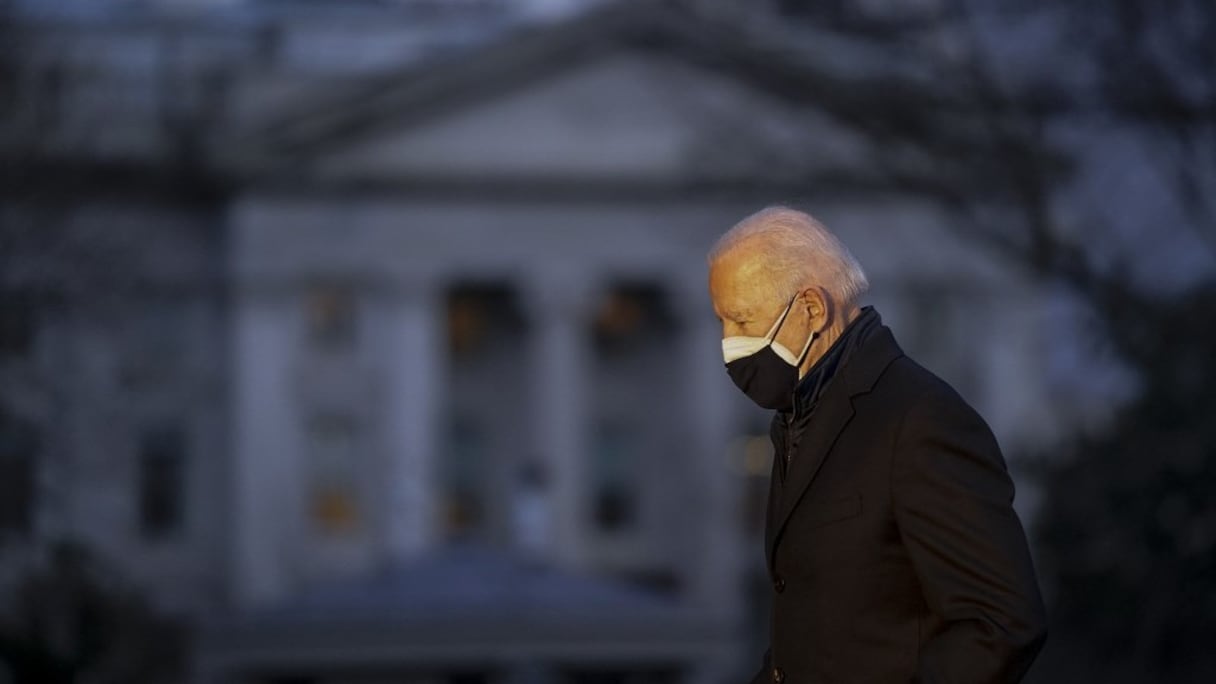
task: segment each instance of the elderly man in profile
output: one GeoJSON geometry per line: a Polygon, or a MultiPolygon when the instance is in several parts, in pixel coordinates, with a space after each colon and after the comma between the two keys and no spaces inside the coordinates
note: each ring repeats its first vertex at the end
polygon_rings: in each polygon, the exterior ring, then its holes
{"type": "Polygon", "coordinates": [[[996,441],[984,420],[946,383],[905,355],[873,307],[858,307],[868,281],[856,260],[824,226],[802,212],[775,206],[748,217],[722,236],[709,255],[709,289],[715,312],[722,323],[726,368],[735,385],[759,405],[774,411],[770,434],[775,450],[767,513],[765,554],[772,587],[771,644],[752,684],[907,683],[977,684],[1020,681],[1046,639],[1045,613],[1023,528],[1011,505],[1015,491],[996,441]]]}

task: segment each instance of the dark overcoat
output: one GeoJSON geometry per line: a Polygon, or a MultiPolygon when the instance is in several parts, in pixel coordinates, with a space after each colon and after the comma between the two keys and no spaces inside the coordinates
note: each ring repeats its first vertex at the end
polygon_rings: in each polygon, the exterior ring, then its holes
{"type": "Polygon", "coordinates": [[[878,323],[846,360],[820,395],[803,427],[798,430],[799,397],[793,412],[777,412],[771,428],[775,454],[768,506],[765,549],[772,592],[771,642],[752,684],[888,683],[975,684],[1019,681],[1041,648],[1046,634],[1045,613],[1023,527],[1011,506],[1015,491],[997,443],[985,422],[949,385],[904,355],[888,328],[878,323]]]}

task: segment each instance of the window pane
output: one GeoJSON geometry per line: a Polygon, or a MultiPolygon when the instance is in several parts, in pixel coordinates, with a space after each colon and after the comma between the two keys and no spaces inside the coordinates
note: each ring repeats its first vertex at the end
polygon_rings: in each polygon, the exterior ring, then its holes
{"type": "Polygon", "coordinates": [[[622,283],[611,288],[598,303],[593,324],[593,336],[597,352],[604,357],[617,357],[636,352],[659,336],[669,333],[674,325],[674,320],[661,289],[657,285],[646,283],[622,283]]]}
{"type": "Polygon", "coordinates": [[[494,349],[501,348],[504,337],[518,333],[523,325],[523,317],[513,291],[505,285],[496,283],[467,283],[452,287],[447,296],[447,315],[449,352],[455,361],[466,361],[477,358],[494,349]]]}
{"type": "Polygon", "coordinates": [[[311,486],[309,512],[314,528],[325,534],[342,535],[349,534],[357,530],[360,520],[357,486],[357,435],[355,423],[348,415],[323,415],[312,418],[308,427],[311,486]]]}
{"type": "Polygon", "coordinates": [[[637,446],[635,433],[624,424],[601,425],[597,433],[594,447],[592,468],[593,498],[593,519],[597,529],[603,532],[623,532],[637,525],[637,495],[634,477],[634,457],[637,446]]]}
{"type": "Polygon", "coordinates": [[[467,416],[457,416],[450,422],[446,454],[441,465],[441,479],[443,484],[445,536],[451,538],[474,536],[483,526],[486,493],[484,478],[488,455],[484,429],[474,420],[467,416]]]}

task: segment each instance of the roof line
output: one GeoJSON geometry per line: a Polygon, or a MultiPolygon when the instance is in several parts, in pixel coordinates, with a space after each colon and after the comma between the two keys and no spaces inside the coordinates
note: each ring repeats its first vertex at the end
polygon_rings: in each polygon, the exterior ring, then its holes
{"type": "MultiPolygon", "coordinates": [[[[261,152],[286,160],[323,151],[354,136],[368,136],[387,127],[424,121],[451,110],[498,95],[524,82],[533,81],[569,68],[647,32],[647,27],[672,23],[667,2],[613,2],[562,23],[525,27],[487,45],[479,46],[460,54],[392,70],[360,81],[350,87],[301,105],[309,114],[291,114],[266,122],[238,135],[239,141],[255,141],[261,152]]],[[[236,149],[247,148],[238,142],[236,149]]]]}

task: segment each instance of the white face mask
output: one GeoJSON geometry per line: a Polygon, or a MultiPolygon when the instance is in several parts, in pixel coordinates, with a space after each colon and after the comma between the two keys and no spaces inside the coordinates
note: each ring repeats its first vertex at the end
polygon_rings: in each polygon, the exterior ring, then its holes
{"type": "Polygon", "coordinates": [[[766,347],[771,345],[774,352],[784,361],[790,365],[797,367],[801,362],[814,339],[814,335],[810,336],[800,354],[796,355],[783,345],[774,339],[789,313],[796,298],[795,294],[764,337],[738,336],[726,337],[722,341],[724,360],[728,364],[736,360],[756,354],[766,347]]]}

